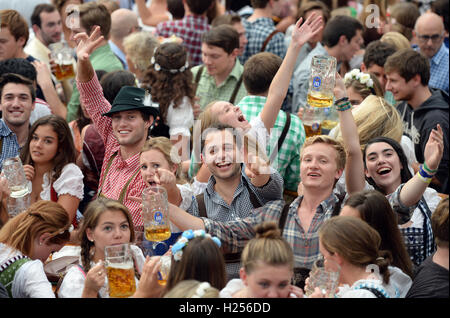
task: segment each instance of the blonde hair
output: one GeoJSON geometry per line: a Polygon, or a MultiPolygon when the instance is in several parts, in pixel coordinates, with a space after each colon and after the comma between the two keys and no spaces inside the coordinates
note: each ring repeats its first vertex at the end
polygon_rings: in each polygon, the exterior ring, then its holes
{"type": "Polygon", "coordinates": [[[337,169],[340,170],[345,168],[346,158],[346,153],[342,142],[330,137],[326,135],[317,135],[319,136],[314,136],[306,138],[301,150],[300,155],[300,161],[302,158],[304,149],[314,144],[319,143],[324,143],[333,147],[336,151],[336,159],[337,169]]]}
{"type": "Polygon", "coordinates": [[[151,150],[156,150],[160,152],[168,163],[171,169],[176,165],[177,166],[176,173],[177,183],[181,184],[186,182],[182,173],[181,167],[180,162],[181,164],[181,159],[177,153],[176,149],[168,138],[164,137],[152,137],[146,141],[141,151],[141,153],[151,150]]]}
{"type": "Polygon", "coordinates": [[[143,31],[134,32],[124,38],[123,43],[125,53],[131,61],[140,72],[144,73],[151,64],[150,61],[153,55],[155,49],[159,44],[158,39],[149,32],[143,31]]]}
{"type": "Polygon", "coordinates": [[[261,262],[266,265],[276,266],[283,265],[288,265],[293,271],[294,265],[294,258],[292,249],[285,239],[283,238],[276,222],[271,221],[267,221],[255,226],[256,236],[247,243],[241,255],[241,264],[247,274],[249,274],[262,264],[259,263],[261,262]]]}
{"type": "Polygon", "coordinates": [[[185,280],[181,281],[175,285],[172,289],[163,296],[163,298],[219,298],[219,290],[213,287],[208,283],[209,286],[205,286],[207,287],[202,289],[204,293],[199,292],[198,289],[201,284],[205,284],[205,282],[201,282],[197,280],[191,280],[185,280]]]}
{"type": "MultiPolygon", "coordinates": [[[[397,110],[382,98],[374,95],[370,95],[363,100],[363,101],[353,112],[353,116],[357,127],[361,148],[364,149],[368,141],[375,137],[381,136],[388,137],[400,143],[403,132],[403,126],[401,117],[397,110]]],[[[338,124],[336,132],[336,140],[342,142],[343,138],[340,129],[340,125],[338,124]]]]}
{"type": "Polygon", "coordinates": [[[68,214],[64,208],[58,203],[44,200],[41,200],[34,203],[26,210],[17,215],[8,221],[0,230],[0,242],[5,244],[19,251],[23,254],[29,256],[33,254],[34,240],[44,233],[50,233],[50,238],[49,243],[56,244],[62,244],[68,242],[70,238],[68,230],[70,223],[68,214]]]}
{"type": "Polygon", "coordinates": [[[395,47],[397,51],[401,49],[407,49],[411,48],[411,45],[409,40],[402,34],[396,31],[391,31],[382,35],[380,39],[381,42],[383,42],[391,44],[395,47]]]}

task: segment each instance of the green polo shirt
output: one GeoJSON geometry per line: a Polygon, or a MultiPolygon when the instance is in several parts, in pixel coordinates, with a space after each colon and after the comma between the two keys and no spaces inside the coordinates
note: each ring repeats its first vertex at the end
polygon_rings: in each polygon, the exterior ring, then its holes
{"type": "MultiPolygon", "coordinates": [[[[118,58],[115,55],[110,48],[109,44],[105,44],[94,51],[90,56],[90,60],[94,70],[103,70],[109,72],[116,70],[122,70],[123,68],[122,64],[118,58]]],[[[80,103],[79,99],[80,95],[76,85],[76,81],[74,81],[73,87],[73,91],[68,105],[67,106],[67,114],[66,118],[67,122],[74,121],[77,117],[78,108],[80,107],[80,103]]]]}
{"type": "MultiPolygon", "coordinates": [[[[196,96],[200,97],[199,103],[202,110],[212,101],[229,101],[236,86],[243,72],[243,67],[237,58],[235,65],[226,80],[217,87],[214,77],[209,74],[203,65],[199,65],[192,68],[191,70],[193,74],[194,82],[198,71],[202,66],[204,68],[200,77],[196,93],[196,96]]],[[[234,104],[239,103],[242,98],[248,94],[242,81],[241,82],[239,90],[234,101],[234,104]]]]}

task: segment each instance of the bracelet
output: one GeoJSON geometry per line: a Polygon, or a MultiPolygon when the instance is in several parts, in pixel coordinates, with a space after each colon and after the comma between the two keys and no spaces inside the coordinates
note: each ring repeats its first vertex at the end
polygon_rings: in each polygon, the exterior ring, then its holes
{"type": "Polygon", "coordinates": [[[424,160],[423,166],[424,170],[430,174],[434,175],[437,171],[437,169],[431,169],[427,166],[425,161],[424,160]]]}
{"type": "Polygon", "coordinates": [[[424,169],[423,165],[420,165],[419,167],[419,171],[418,171],[422,177],[427,178],[433,178],[434,174],[430,174],[424,169]]]}
{"type": "Polygon", "coordinates": [[[335,105],[336,105],[344,101],[348,101],[348,97],[345,97],[341,98],[335,101],[335,105]]]}
{"type": "Polygon", "coordinates": [[[416,174],[420,180],[427,184],[430,184],[431,183],[431,179],[433,178],[426,178],[422,176],[418,171],[416,174]]]}
{"type": "Polygon", "coordinates": [[[350,109],[352,107],[351,103],[347,101],[347,102],[344,103],[340,105],[336,105],[336,110],[339,111],[344,111],[350,109]]]}

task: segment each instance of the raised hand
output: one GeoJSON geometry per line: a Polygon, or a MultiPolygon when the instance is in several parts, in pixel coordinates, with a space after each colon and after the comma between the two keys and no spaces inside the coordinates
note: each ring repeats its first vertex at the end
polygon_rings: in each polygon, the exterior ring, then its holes
{"type": "Polygon", "coordinates": [[[347,96],[347,94],[344,81],[337,71],[335,75],[335,86],[333,90],[334,95],[336,100],[340,99],[347,96]]]}
{"type": "Polygon", "coordinates": [[[23,166],[25,174],[27,180],[32,181],[34,177],[35,171],[33,166],[27,164],[23,166]]]}
{"type": "Polygon", "coordinates": [[[259,157],[253,154],[249,153],[246,157],[247,157],[247,159],[245,163],[245,171],[246,175],[250,178],[253,178],[260,175],[267,175],[271,173],[268,163],[259,157]]]}
{"type": "Polygon", "coordinates": [[[291,43],[301,46],[307,42],[316,35],[323,29],[323,21],[322,16],[315,14],[317,13],[312,13],[306,20],[302,25],[303,19],[302,17],[297,21],[294,29],[292,33],[292,39],[291,43]]]}
{"type": "Polygon", "coordinates": [[[98,292],[103,285],[104,287],[106,275],[106,270],[103,261],[101,261],[90,269],[86,275],[86,278],[83,293],[84,297],[96,297],[98,292]]]}
{"type": "Polygon", "coordinates": [[[77,56],[79,61],[84,61],[89,59],[90,54],[98,48],[104,39],[103,35],[101,35],[99,26],[95,26],[93,31],[89,37],[85,32],[79,33],[75,35],[74,39],[77,44],[76,50],[77,56]]]}
{"type": "Polygon", "coordinates": [[[160,168],[158,168],[154,176],[154,181],[159,185],[163,186],[168,185],[172,185],[176,184],[176,176],[170,171],[166,169],[160,168]]]}
{"type": "Polygon", "coordinates": [[[442,158],[444,149],[443,138],[443,132],[441,126],[438,124],[436,129],[433,129],[430,134],[424,151],[424,158],[427,167],[433,170],[437,169],[442,158]]]}
{"type": "Polygon", "coordinates": [[[135,294],[131,297],[136,298],[149,298],[160,297],[165,288],[165,287],[158,283],[158,272],[160,269],[161,265],[159,256],[151,257],[147,256],[144,264],[142,274],[135,294]]]}

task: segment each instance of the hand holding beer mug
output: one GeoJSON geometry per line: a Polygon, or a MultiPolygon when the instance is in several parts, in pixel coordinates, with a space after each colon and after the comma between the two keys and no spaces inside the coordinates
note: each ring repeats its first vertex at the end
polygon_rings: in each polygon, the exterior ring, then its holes
{"type": "Polygon", "coordinates": [[[330,130],[334,124],[337,124],[337,118],[334,122],[329,115],[333,115],[332,111],[333,97],[333,91],[335,84],[336,62],[336,58],[331,56],[317,55],[312,58],[311,63],[311,75],[310,75],[307,99],[302,120],[304,124],[306,135],[308,137],[322,134],[322,128],[330,130]]]}
{"type": "Polygon", "coordinates": [[[5,160],[3,164],[3,174],[7,180],[9,191],[10,189],[10,195],[7,201],[8,212],[11,218],[15,216],[29,207],[31,198],[30,190],[28,186],[28,181],[26,178],[23,166],[21,161],[19,157],[13,157],[5,160]]]}
{"type": "Polygon", "coordinates": [[[313,265],[305,286],[305,293],[307,297],[311,296],[314,292],[316,288],[319,288],[322,293],[324,297],[330,298],[334,297],[336,289],[339,284],[340,266],[335,262],[331,260],[326,260],[322,258],[318,258],[313,265]]]}
{"type": "Polygon", "coordinates": [[[57,80],[61,81],[72,78],[75,76],[73,64],[74,63],[74,59],[71,48],[64,42],[56,42],[58,43],[53,43],[49,45],[51,52],[50,57],[56,64],[52,70],[57,80]]]}
{"type": "Polygon", "coordinates": [[[169,275],[171,264],[171,256],[170,254],[168,255],[164,255],[160,257],[160,261],[161,265],[160,269],[158,273],[158,283],[163,286],[166,285],[167,279],[169,275]]]}
{"type": "Polygon", "coordinates": [[[168,240],[171,236],[171,232],[168,214],[169,214],[167,191],[161,185],[145,188],[142,194],[143,199],[142,206],[145,238],[153,243],[153,251],[158,243],[166,244],[161,241],[168,240]]]}
{"type": "Polygon", "coordinates": [[[134,263],[130,246],[127,242],[126,244],[124,244],[109,246],[105,247],[105,262],[107,274],[110,297],[119,298],[125,298],[133,295],[136,289],[134,263]]]}

